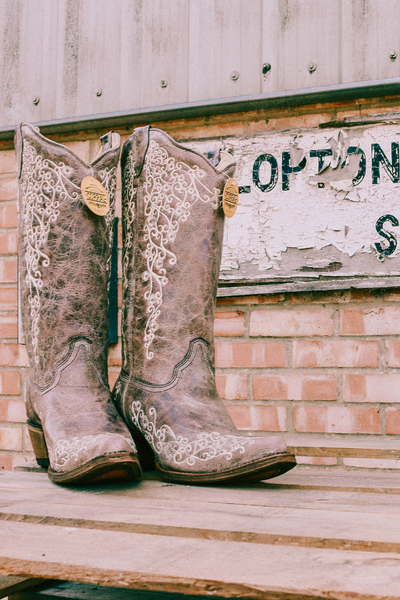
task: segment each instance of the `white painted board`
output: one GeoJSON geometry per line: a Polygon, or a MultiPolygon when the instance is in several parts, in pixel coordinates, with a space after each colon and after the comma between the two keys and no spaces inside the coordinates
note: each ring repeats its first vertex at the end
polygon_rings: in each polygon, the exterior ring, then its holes
{"type": "Polygon", "coordinates": [[[255,282],[287,279],[298,280],[313,277],[327,277],[333,281],[345,278],[368,278],[372,288],[375,278],[400,277],[400,244],[398,240],[400,217],[400,171],[399,156],[400,128],[398,124],[379,124],[345,129],[316,129],[276,132],[192,143],[191,147],[202,152],[220,147],[232,152],[237,162],[235,177],[240,187],[239,206],[235,216],[226,220],[223,254],[220,279],[232,282],[255,282]]]}

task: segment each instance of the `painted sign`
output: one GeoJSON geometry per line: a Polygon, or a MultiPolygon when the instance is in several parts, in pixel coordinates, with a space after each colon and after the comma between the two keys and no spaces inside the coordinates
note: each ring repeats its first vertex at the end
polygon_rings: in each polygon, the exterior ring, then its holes
{"type": "MultiPolygon", "coordinates": [[[[226,221],[221,274],[221,281],[234,283],[330,280],[332,288],[341,281],[340,287],[346,287],[345,280],[364,280],[360,286],[376,286],[385,284],[383,278],[400,278],[400,167],[399,154],[400,132],[398,125],[380,124],[341,130],[318,129],[269,133],[258,135],[228,138],[194,143],[192,147],[203,152],[222,147],[232,153],[237,163],[235,178],[239,186],[239,205],[234,217],[226,221]]],[[[399,285],[394,280],[387,285],[399,285]]]]}

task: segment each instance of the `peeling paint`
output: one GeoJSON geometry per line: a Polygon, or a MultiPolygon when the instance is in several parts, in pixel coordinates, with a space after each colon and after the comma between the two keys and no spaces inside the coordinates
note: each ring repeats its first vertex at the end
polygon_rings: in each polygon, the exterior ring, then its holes
{"type": "Polygon", "coordinates": [[[190,147],[205,152],[221,147],[231,151],[237,161],[236,180],[243,191],[235,217],[226,221],[221,278],[228,280],[260,280],[273,277],[304,277],[304,273],[328,273],[341,276],[400,275],[399,251],[397,240],[396,218],[400,223],[400,192],[398,156],[400,130],[397,124],[377,124],[343,130],[315,129],[280,132],[197,142],[193,142],[190,147]],[[391,214],[393,219],[381,220],[391,214]]]}

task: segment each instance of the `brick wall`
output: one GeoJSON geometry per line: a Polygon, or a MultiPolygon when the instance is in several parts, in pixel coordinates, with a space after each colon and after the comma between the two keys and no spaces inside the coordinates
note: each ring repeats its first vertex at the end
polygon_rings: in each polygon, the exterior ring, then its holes
{"type": "MultiPolygon", "coordinates": [[[[215,323],[217,387],[238,429],[267,435],[283,432],[293,447],[313,446],[314,452],[299,451],[299,462],[314,467],[353,469],[400,469],[396,448],[400,441],[400,290],[386,290],[353,290],[241,297],[219,299],[215,323]]],[[[0,469],[9,469],[34,459],[26,429],[23,393],[29,369],[25,347],[17,344],[17,230],[15,158],[12,143],[2,141],[0,145],[0,469]]],[[[399,110],[397,98],[384,98],[338,106],[332,105],[304,107],[295,111],[276,110],[153,124],[166,130],[177,139],[181,140],[277,129],[314,126],[322,122],[350,116],[399,110]]],[[[103,130],[50,136],[70,147],[85,160],[91,160],[97,152],[103,130]]],[[[120,344],[109,348],[109,379],[112,386],[117,378],[121,362],[120,344]]],[[[117,130],[124,136],[133,129],[128,127],[117,130]]],[[[120,177],[117,195],[120,211],[120,177]]]]}

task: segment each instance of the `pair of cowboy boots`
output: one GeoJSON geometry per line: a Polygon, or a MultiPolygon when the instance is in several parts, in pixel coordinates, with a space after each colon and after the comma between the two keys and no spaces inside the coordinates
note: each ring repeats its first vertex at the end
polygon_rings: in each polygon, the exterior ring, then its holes
{"type": "Polygon", "coordinates": [[[221,198],[226,181],[233,175],[234,164],[220,170],[203,156],[180,145],[159,129],[137,128],[122,147],[123,259],[122,369],[112,396],[107,382],[108,296],[115,200],[116,174],[120,150],[120,137],[112,132],[102,137],[102,148],[93,163],[82,162],[70,149],[45,138],[30,124],[22,124],[16,132],[19,185],[19,221],[20,303],[23,329],[32,372],[26,388],[28,427],[38,464],[48,467],[49,479],[62,484],[81,484],[109,480],[133,480],[140,477],[143,469],[156,468],[162,480],[187,484],[267,479],[285,472],[296,464],[281,437],[248,437],[238,432],[216,390],[214,376],[213,326],[224,223],[221,198]]]}

